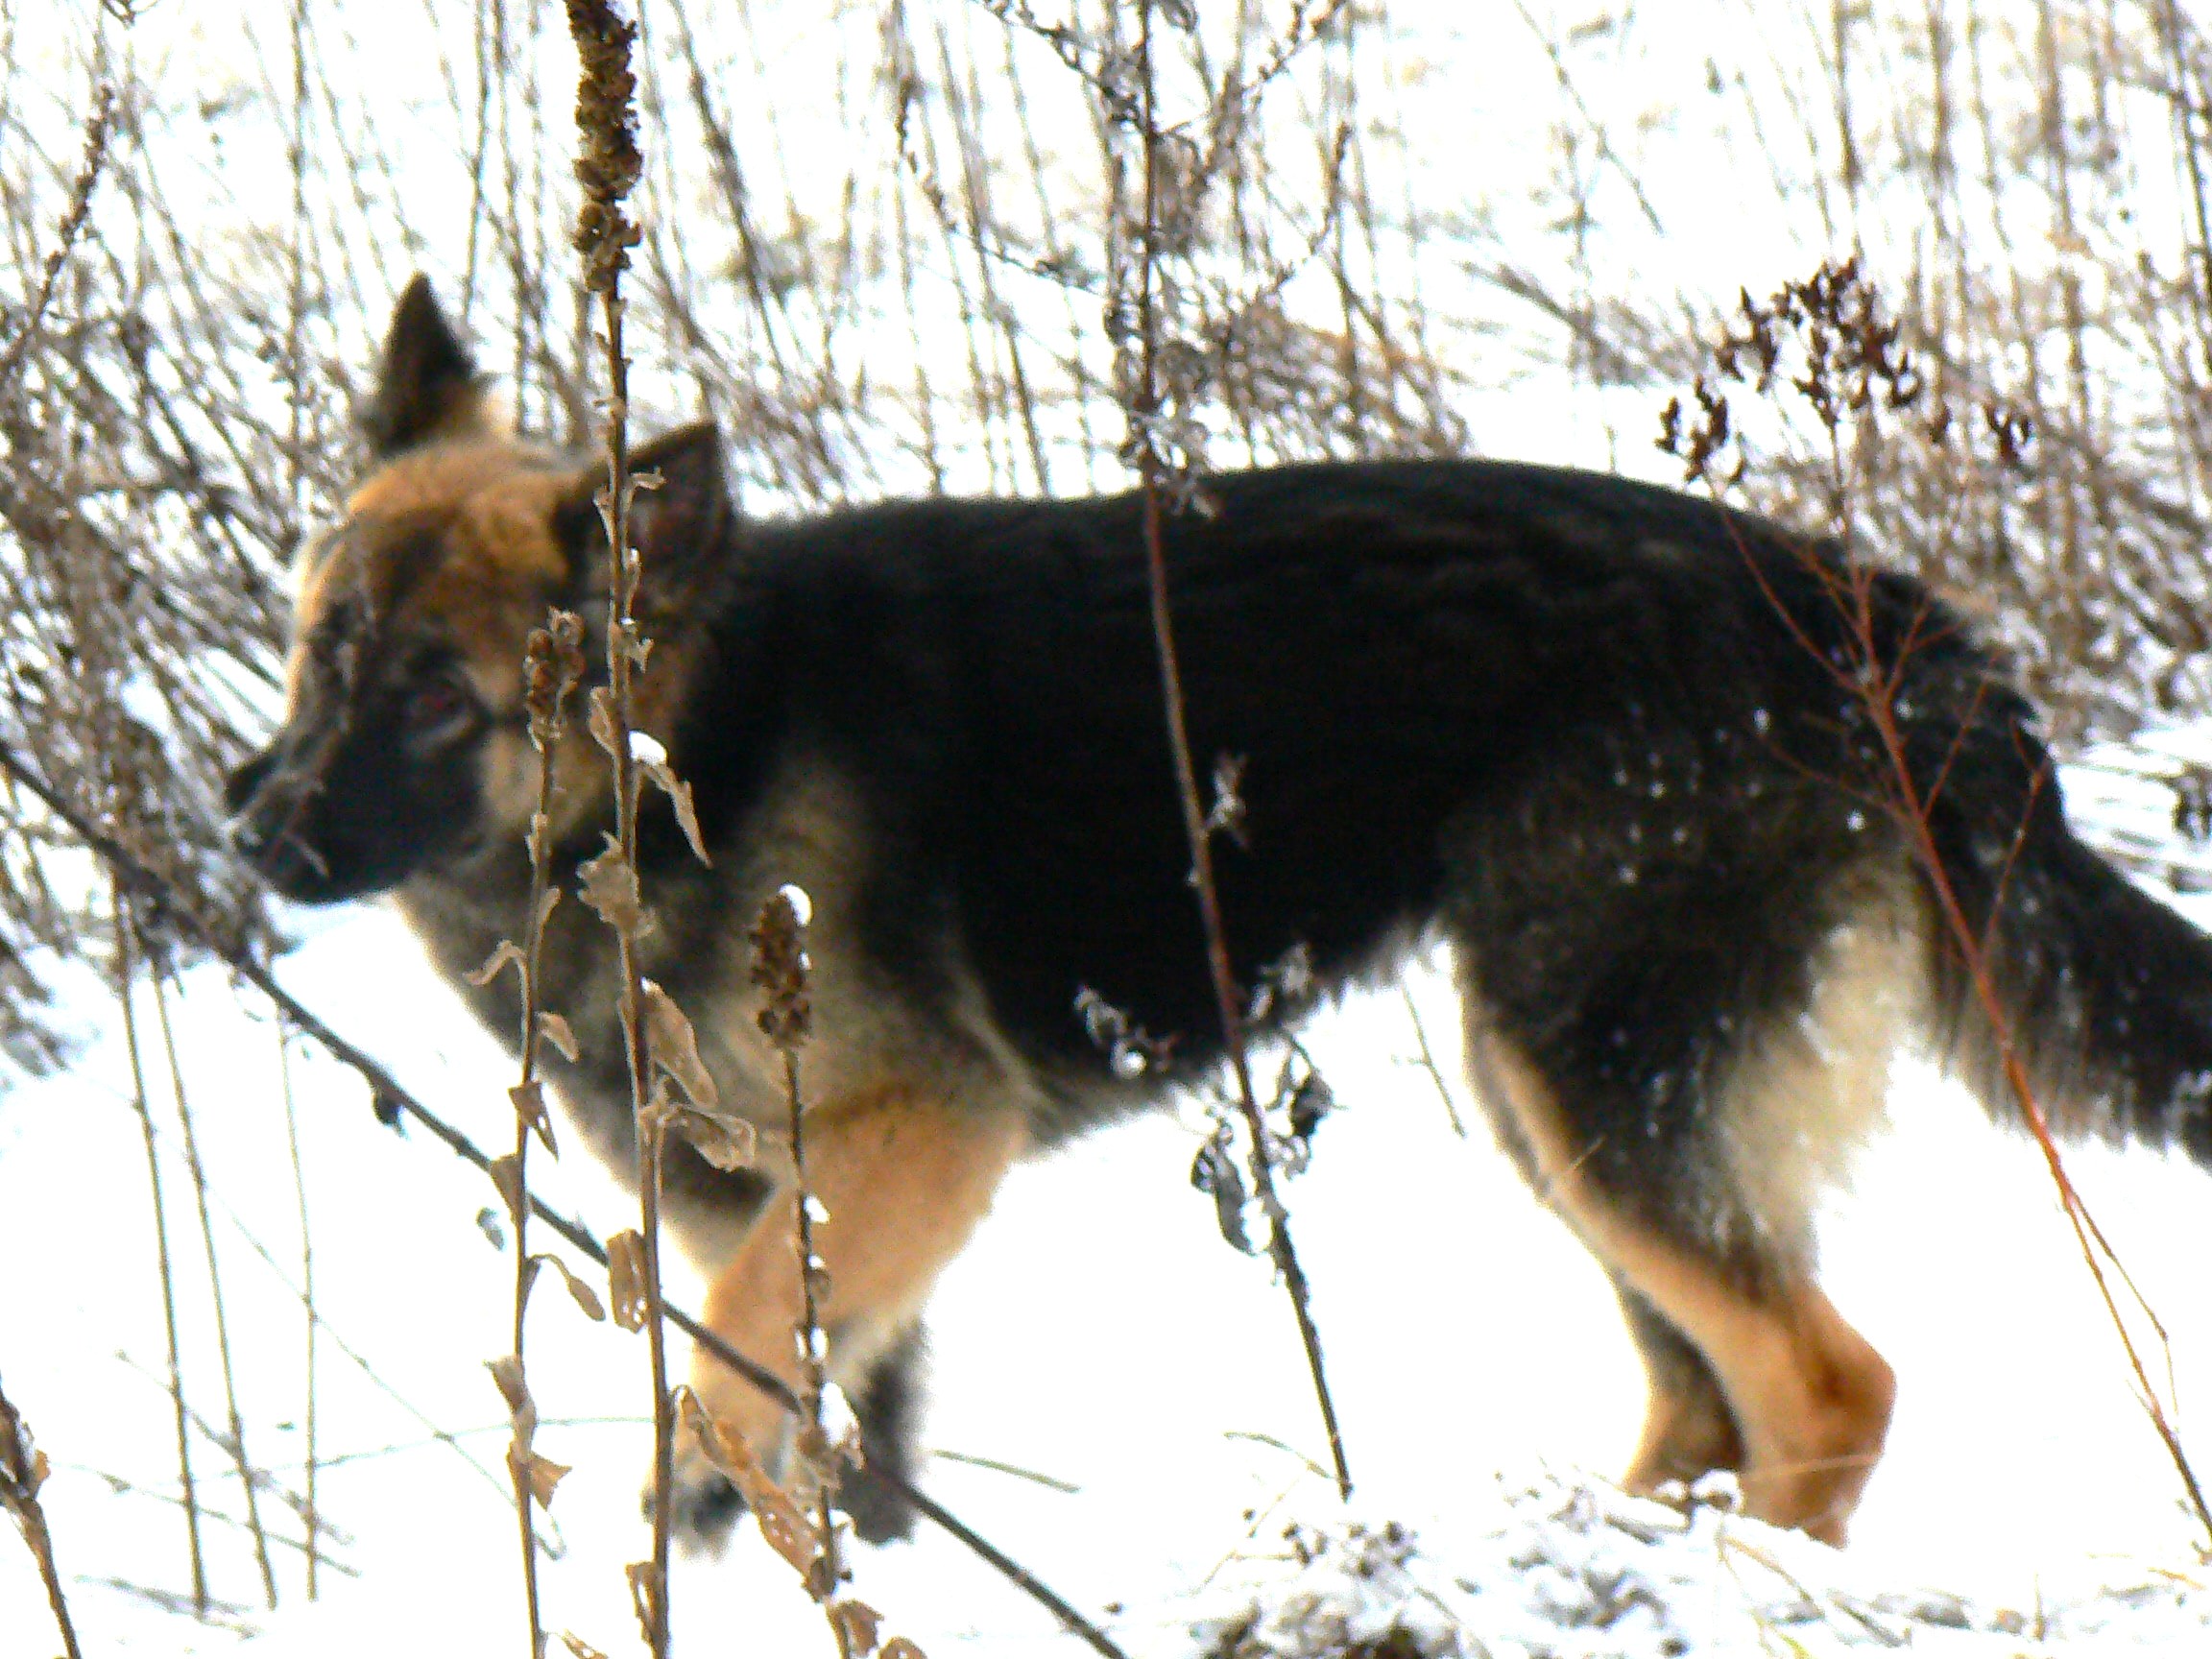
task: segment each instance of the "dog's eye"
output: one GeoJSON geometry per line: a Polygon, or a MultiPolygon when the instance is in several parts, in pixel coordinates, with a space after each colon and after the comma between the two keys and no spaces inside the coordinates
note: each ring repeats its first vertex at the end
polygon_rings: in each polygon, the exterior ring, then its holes
{"type": "Polygon", "coordinates": [[[474,711],[474,701],[468,689],[453,675],[441,673],[411,689],[406,704],[406,722],[419,735],[441,735],[456,731],[471,717],[474,711]]]}

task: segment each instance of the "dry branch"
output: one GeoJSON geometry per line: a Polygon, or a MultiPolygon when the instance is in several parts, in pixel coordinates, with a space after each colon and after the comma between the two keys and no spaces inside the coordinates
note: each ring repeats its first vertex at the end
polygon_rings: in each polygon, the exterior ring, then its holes
{"type": "Polygon", "coordinates": [[[1252,1082],[1243,995],[1237,986],[1213,863],[1214,816],[1201,805],[1172,618],[1162,518],[1169,501],[1191,504],[1198,482],[1172,459],[1188,442],[1166,420],[1166,390],[1161,365],[1168,323],[1159,287],[1158,250],[1172,235],[1163,224],[1166,135],[1157,115],[1152,0],[1138,0],[1139,34],[1133,104],[1142,177],[1141,220],[1135,227],[1138,281],[1136,301],[1137,373],[1129,381],[1127,455],[1139,469],[1151,621],[1162,685],[1167,735],[1204,934],[1209,972],[1240,1112],[1250,1138],[1254,1187],[1268,1225],[1268,1251],[1290,1301],[1327,1437],[1338,1493],[1348,1501],[1352,1480],[1306,1280],[1277,1187],[1268,1128],[1252,1082]]]}
{"type": "MultiPolygon", "coordinates": [[[[625,204],[640,172],[631,60],[637,26],[608,0],[567,0],[569,25],[582,66],[575,113],[580,144],[576,172],[583,198],[573,243],[584,258],[584,287],[599,299],[608,386],[603,442],[609,480],[596,498],[608,543],[607,685],[592,694],[592,731],[607,751],[615,799],[616,829],[609,848],[586,872],[602,871],[631,896],[637,890],[638,776],[633,747],[633,677],[645,661],[647,646],[633,618],[640,570],[629,533],[636,482],[628,470],[628,357],[624,348],[620,276],[640,235],[625,204]]],[[[588,878],[584,896],[616,935],[621,1023],[630,1083],[640,1210],[643,1324],[648,1338],[654,1430],[651,1560],[630,1568],[634,1600],[655,1659],[666,1659],[670,1637],[669,1585],[676,1416],[668,1383],[661,1271],[661,1204],[666,1118],[651,1097],[642,977],[637,948],[644,918],[637,905],[593,898],[598,882],[588,878]]]]}
{"type": "Polygon", "coordinates": [[[68,1659],[83,1659],[54,1558],[51,1536],[37,1495],[47,1476],[47,1458],[35,1448],[16,1409],[0,1391],[0,1507],[5,1507],[17,1524],[35,1558],[68,1659]]]}
{"type": "Polygon", "coordinates": [[[132,1086],[132,1105],[141,1128],[151,1190],[151,1216],[156,1238],[156,1269],[161,1291],[168,1365],[166,1385],[174,1409],[181,1504],[185,1521],[195,1613],[204,1619],[210,1604],[201,1529],[201,1514],[191,1455],[176,1303],[176,1290],[156,1137],[145,1077],[145,1069],[132,997],[133,930],[119,884],[111,881],[116,987],[132,1086]]]}

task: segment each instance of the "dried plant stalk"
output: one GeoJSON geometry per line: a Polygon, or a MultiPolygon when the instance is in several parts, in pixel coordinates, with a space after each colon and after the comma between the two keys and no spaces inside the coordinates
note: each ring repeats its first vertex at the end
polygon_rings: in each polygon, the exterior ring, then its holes
{"type": "Polygon", "coordinates": [[[103,79],[95,88],[79,169],[72,182],[67,205],[57,228],[55,244],[44,259],[36,291],[13,339],[0,354],[0,387],[4,387],[20,367],[31,345],[42,327],[55,294],[57,282],[84,228],[94,193],[108,162],[116,97],[113,84],[103,79]]]}
{"type": "Polygon", "coordinates": [[[67,1659],[83,1659],[53,1554],[51,1534],[37,1497],[47,1474],[47,1459],[33,1445],[16,1409],[0,1390],[0,1507],[5,1507],[16,1522],[37,1564],[53,1615],[63,1641],[67,1659]]]}
{"type": "Polygon", "coordinates": [[[1338,1494],[1348,1501],[1353,1482],[1310,1303],[1310,1287],[1297,1255],[1269,1153],[1269,1132],[1252,1081],[1242,998],[1235,978],[1212,855],[1213,825],[1200,798],[1172,621],[1163,525],[1168,494],[1187,499],[1192,493],[1189,477],[1176,477],[1170,439],[1164,431],[1165,391],[1160,362],[1166,325],[1158,291],[1157,256],[1161,239],[1165,135],[1158,119],[1153,51],[1154,0],[1139,0],[1135,121],[1141,144],[1142,221],[1138,228],[1137,294],[1138,373],[1131,391],[1127,452],[1139,467],[1151,616],[1176,784],[1205,937],[1209,970],[1236,1089],[1236,1102],[1251,1138],[1254,1189],[1268,1224],[1268,1252],[1290,1301],[1327,1437],[1338,1494]]]}
{"type": "Polygon", "coordinates": [[[751,977],[765,998],[757,1022],[782,1058],[792,1174],[793,1235],[800,1287],[800,1312],[794,1334],[801,1371],[800,1416],[796,1444],[803,1487],[810,1487],[814,1505],[815,1554],[805,1575],[807,1591],[824,1609],[841,1659],[871,1651],[875,1645],[875,1614],[859,1620],[849,1610],[858,1605],[840,1598],[846,1573],[833,1505],[841,1457],[826,1425],[827,1347],[820,1304],[827,1286],[827,1268],[814,1247],[815,1201],[806,1178],[805,1120],[799,1053],[812,1027],[803,925],[791,889],[774,894],[762,906],[751,935],[755,952],[751,977]]]}
{"type": "MultiPolygon", "coordinates": [[[[633,614],[640,572],[629,536],[634,481],[628,473],[628,361],[623,343],[620,277],[639,235],[624,205],[642,169],[636,139],[635,77],[630,63],[637,27],[607,0],[567,0],[568,21],[581,64],[576,111],[580,147],[575,169],[583,199],[573,241],[584,261],[585,287],[599,299],[609,396],[603,439],[609,481],[596,499],[608,541],[607,686],[594,696],[594,729],[609,753],[615,800],[616,832],[606,854],[633,894],[637,882],[638,778],[632,743],[633,678],[646,652],[633,614]]],[[[644,1323],[649,1345],[655,1435],[652,1559],[632,1569],[633,1590],[648,1644],[657,1659],[666,1659],[669,1640],[668,1575],[672,1521],[675,1414],[668,1384],[661,1272],[661,1187],[665,1120],[650,1100],[637,906],[609,904],[600,911],[618,940],[621,1023],[631,1086],[640,1207],[644,1323]]]]}
{"type": "MultiPolygon", "coordinates": [[[[514,1485],[530,1659],[541,1659],[546,1646],[540,1602],[539,1557],[532,1501],[549,1498],[552,1466],[533,1451],[537,1409],[528,1386],[525,1339],[527,1307],[538,1265],[529,1249],[528,1157],[534,1134],[554,1151],[538,1063],[543,1033],[541,973],[545,926],[561,895],[551,884],[551,815],[556,752],[566,726],[565,703],[585,672],[583,621],[571,613],[556,612],[528,639],[523,668],[529,734],[539,757],[538,796],[527,837],[531,877],[525,946],[513,962],[520,978],[520,1077],[511,1094],[516,1113],[516,1136],[507,1177],[499,1181],[514,1229],[515,1274],[513,1286],[510,1361],[493,1372],[509,1405],[513,1431],[507,1458],[514,1485]]],[[[514,948],[505,944],[489,968],[493,974],[514,948]]]]}
{"type": "Polygon", "coordinates": [[[173,1263],[170,1253],[164,1190],[159,1168],[157,1142],[146,1085],[142,1052],[131,993],[132,974],[131,942],[134,931],[118,883],[111,883],[117,993],[132,1083],[132,1104],[141,1128],[147,1160],[167,1351],[167,1383],[174,1409],[181,1503],[185,1520],[195,1615],[204,1619],[210,1608],[201,1528],[201,1513],[190,1452],[190,1431],[184,1397],[173,1263]]]}
{"type": "Polygon", "coordinates": [[[237,1394],[235,1365],[208,1198],[208,1186],[174,1035],[163,969],[156,963],[150,974],[158,1028],[175,1098],[209,1279],[212,1309],[226,1401],[228,1435],[222,1442],[238,1473],[267,1605],[274,1610],[278,1602],[267,1534],[260,1513],[258,1493],[259,1476],[250,1457],[237,1394]]]}
{"type": "Polygon", "coordinates": [[[321,1514],[318,1498],[320,1469],[318,1363],[320,1319],[315,1300],[313,1245],[305,1177],[292,1076],[290,1023],[279,1011],[277,1018],[277,1056],[289,1160],[292,1171],[301,1238],[301,1299],[303,1312],[304,1445],[304,1483],[301,1512],[305,1540],[306,1563],[305,1595],[310,1602],[319,1599],[321,1555],[321,1514]]]}

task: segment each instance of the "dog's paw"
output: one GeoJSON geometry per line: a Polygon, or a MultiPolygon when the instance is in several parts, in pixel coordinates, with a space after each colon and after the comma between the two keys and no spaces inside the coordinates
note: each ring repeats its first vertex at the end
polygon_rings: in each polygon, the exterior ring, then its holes
{"type": "MultiPolygon", "coordinates": [[[[691,1462],[679,1457],[671,1499],[671,1531],[675,1539],[687,1549],[717,1555],[724,1548],[747,1505],[733,1482],[701,1458],[691,1462]]],[[[655,1495],[650,1481],[640,1495],[640,1510],[649,1520],[653,1513],[655,1495]]]]}
{"type": "MultiPolygon", "coordinates": [[[[671,1504],[672,1535],[686,1549],[718,1555],[724,1548],[748,1506],[733,1482],[703,1460],[687,1467],[680,1459],[671,1504]]],[[[839,1489],[835,1506],[849,1518],[854,1533],[863,1541],[876,1545],[912,1537],[918,1513],[907,1494],[881,1481],[865,1469],[851,1474],[839,1489]]],[[[649,1519],[653,1510],[653,1492],[649,1482],[640,1496],[640,1512],[649,1519]]]]}
{"type": "Polygon", "coordinates": [[[862,1540],[877,1545],[913,1537],[918,1511],[906,1494],[878,1479],[865,1467],[849,1475],[839,1490],[836,1505],[850,1516],[855,1534],[862,1540]]]}

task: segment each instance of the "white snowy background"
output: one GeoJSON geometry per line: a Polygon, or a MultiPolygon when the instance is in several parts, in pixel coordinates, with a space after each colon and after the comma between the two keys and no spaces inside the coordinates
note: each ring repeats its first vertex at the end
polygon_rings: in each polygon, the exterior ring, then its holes
{"type": "MultiPolygon", "coordinates": [[[[1263,1265],[1230,1253],[1186,1177],[1199,1130],[1188,1113],[1128,1125],[1018,1171],[934,1300],[928,1488],[1142,1655],[1190,1654],[1265,1607],[1241,1654],[1298,1654],[1366,1640],[1378,1653],[1543,1654],[1818,1653],[1849,1645],[1963,1654],[2204,1652],[2212,1607],[2201,1546],[2033,1146],[1990,1129],[1964,1096],[1914,1059],[1898,1066],[1892,1118],[1822,1230],[1832,1295],[1901,1373],[1892,1441],[1843,1554],[1706,1509],[1691,1522],[1610,1491],[1640,1424],[1642,1379],[1602,1276],[1492,1148],[1455,1070],[1456,1029],[1443,973],[1431,961],[1407,979],[1469,1134],[1455,1135],[1400,998],[1366,995],[1320,1017],[1309,1040],[1342,1102],[1289,1196],[1359,1492],[1348,1512],[1310,1469],[1325,1454],[1287,1309],[1263,1265]]],[[[482,1363],[505,1350],[512,1264],[477,1224],[495,1193],[426,1137],[377,1128],[357,1078],[302,1047],[290,1063],[315,1256],[325,1568],[319,1601],[304,1601],[300,1520],[278,1497],[304,1479],[304,1328],[276,1026],[216,970],[197,969],[173,1015],[209,1180],[251,1456],[265,1470],[282,1607],[265,1609],[224,1453],[209,1296],[150,997],[138,1004],[168,1199],[191,1402],[210,1422],[193,1442],[219,1619],[203,1626],[176,1609],[189,1595],[146,1171],[113,997],[91,979],[62,984],[84,1044],[77,1067],[0,1094],[0,1375],[54,1466],[44,1499],[86,1652],[349,1657],[509,1654],[524,1647],[499,1400],[482,1363]]],[[[621,1567],[647,1552],[636,1497],[647,1457],[643,1342],[583,1317],[541,1281],[528,1343],[543,1453],[574,1467],[552,1507],[562,1553],[545,1566],[547,1622],[616,1655],[639,1650],[621,1567]]],[[[302,945],[280,964],[287,984],[486,1145],[505,1143],[512,1067],[437,983],[389,913],[295,916],[302,945]]],[[[2156,1155],[2081,1148],[2069,1167],[2172,1339],[2171,1382],[2184,1436],[2212,1462],[2199,1414],[2212,1377],[2212,1185],[2156,1155]]],[[[925,1527],[915,1542],[856,1552],[856,1592],[934,1656],[1084,1651],[957,1545],[925,1527]]],[[[1551,70],[1525,34],[1440,22],[1439,72],[1404,89],[1434,173],[1462,187],[1471,156],[1508,200],[1543,146],[1503,141],[1514,101],[1551,96],[1551,70]]],[[[683,1562],[672,1591],[682,1653],[827,1654],[830,1639],[782,1565],[743,1530],[724,1559],[683,1562]]],[[[1826,247],[1805,221],[1747,220],[1741,201],[1689,166],[1652,168],[1670,227],[1653,287],[1799,276],[1826,247]]],[[[1525,383],[1464,410],[1479,445],[1498,453],[1653,470],[1645,395],[1525,383]]],[[[2068,776],[2095,833],[2172,869],[2196,856],[2169,840],[2159,741],[2068,776]]],[[[28,1553],[0,1538],[0,1659],[44,1659],[57,1646],[28,1553]]],[[[602,1236],[633,1223],[634,1203],[576,1157],[532,1180],[602,1236]]],[[[141,32],[178,28],[184,62],[221,63],[228,22],[156,6],[141,32]]],[[[449,157],[416,207],[425,236],[456,198],[449,157]]],[[[225,163],[245,191],[277,150],[237,143],[225,163]]],[[[1703,75],[1703,36],[1668,35],[1684,84],[1703,75]]],[[[783,8],[763,50],[772,60],[805,26],[783,8]]],[[[395,20],[382,51],[404,58],[419,21],[395,20]]]]}

